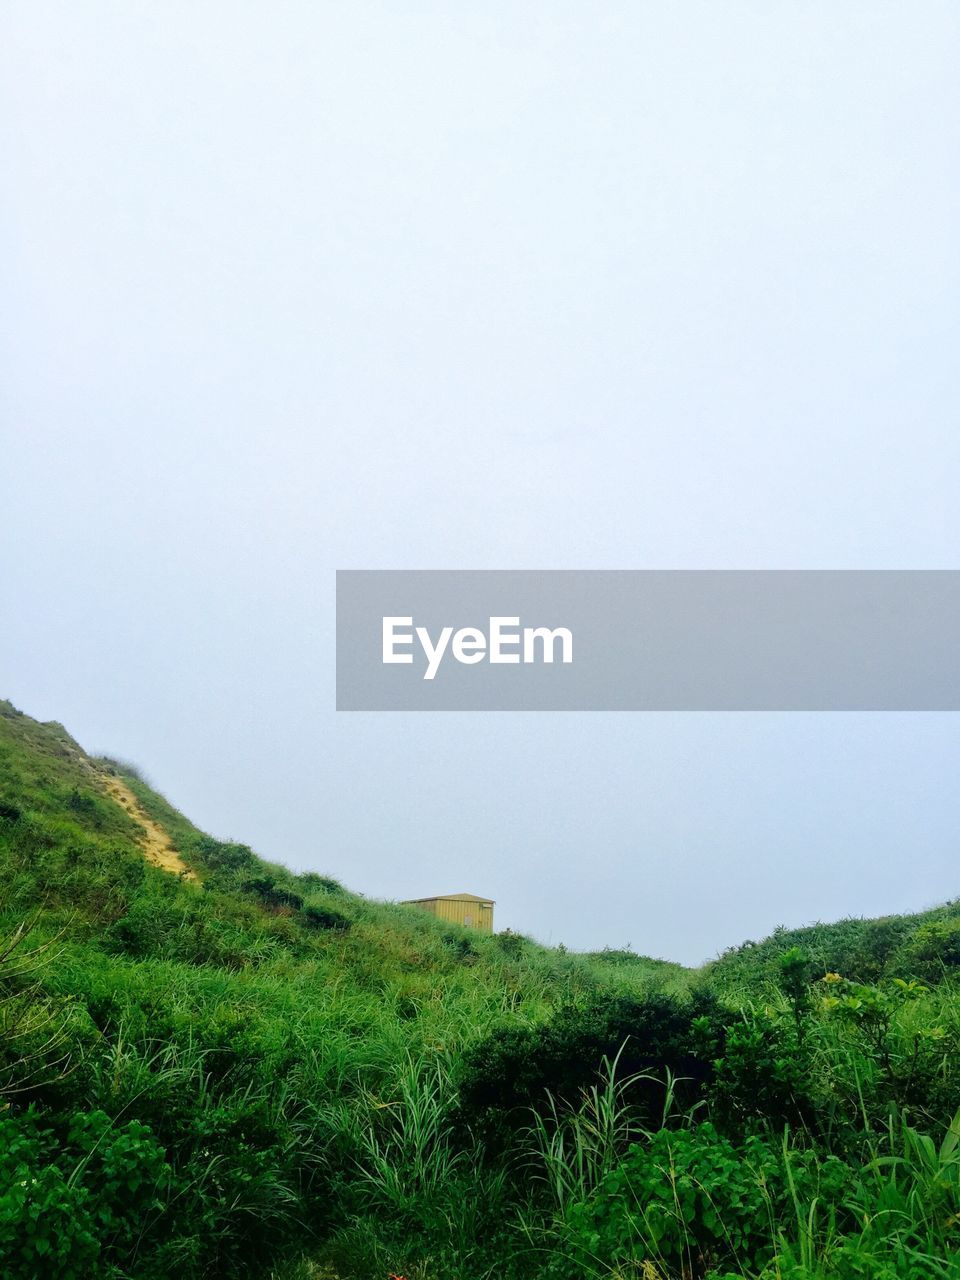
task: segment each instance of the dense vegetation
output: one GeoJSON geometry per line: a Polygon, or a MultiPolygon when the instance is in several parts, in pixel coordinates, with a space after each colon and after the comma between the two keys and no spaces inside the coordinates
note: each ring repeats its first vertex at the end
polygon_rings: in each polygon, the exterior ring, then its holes
{"type": "Polygon", "coordinates": [[[960,1271],[960,906],[920,916],[813,927],[742,946],[696,974],[620,951],[577,957],[509,933],[488,937],[445,926],[415,909],[366,901],[322,875],[295,876],[256,857],[247,846],[205,837],[124,765],[90,760],[59,725],[37,723],[0,703],[0,1274],[13,1280],[239,1277],[339,1280],[576,1280],[577,1276],[648,1280],[955,1277],[960,1271]],[[193,878],[158,869],[142,856],[144,816],[166,830],[193,878]],[[121,776],[141,807],[124,808],[105,783],[121,776]]]}

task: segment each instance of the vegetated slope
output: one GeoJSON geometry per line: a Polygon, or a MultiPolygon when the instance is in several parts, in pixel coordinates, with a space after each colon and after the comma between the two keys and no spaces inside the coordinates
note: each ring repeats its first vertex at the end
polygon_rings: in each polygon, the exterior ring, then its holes
{"type": "Polygon", "coordinates": [[[389,1112],[400,1090],[423,1071],[448,1077],[455,1055],[495,1024],[532,1025],[597,990],[644,990],[650,980],[643,967],[619,978],[602,975],[579,957],[546,950],[516,935],[482,936],[442,924],[414,908],[369,902],[322,875],[296,875],[256,857],[246,845],[207,837],[122,764],[91,760],[59,724],[40,724],[0,702],[0,1005],[5,1033],[0,1062],[11,1156],[1,1173],[42,1172],[43,1189],[4,1207],[11,1225],[0,1236],[3,1275],[197,1275],[263,1274],[270,1263],[326,1236],[347,1214],[348,1184],[365,1141],[360,1116],[389,1112]],[[38,1204],[36,1238],[23,1234],[38,1204]],[[158,847],[171,855],[161,870],[158,847]]]}
{"type": "Polygon", "coordinates": [[[756,991],[779,981],[781,956],[790,949],[800,948],[807,954],[814,969],[820,974],[836,972],[864,984],[905,975],[934,983],[955,970],[960,971],[960,899],[923,912],[874,918],[852,918],[833,923],[820,923],[800,928],[778,928],[770,937],[759,942],[749,941],[727,950],[704,971],[715,990],[756,991]]]}
{"type": "Polygon", "coordinates": [[[331,1280],[574,1280],[582,1276],[652,1280],[955,1277],[960,1275],[960,1128],[950,1126],[959,1103],[960,1007],[953,975],[959,959],[957,911],[812,928],[736,949],[699,974],[616,950],[580,957],[507,933],[489,937],[445,925],[414,908],[370,902],[320,874],[294,875],[237,843],[207,837],[118,761],[89,759],[59,724],[39,724],[0,702],[0,1274],[13,1280],[156,1280],[243,1276],[331,1280]]]}
{"type": "Polygon", "coordinates": [[[126,810],[142,830],[141,848],[147,860],[161,869],[183,877],[186,881],[196,879],[196,875],[174,848],[170,835],[158,822],[151,818],[122,777],[118,776],[118,766],[107,760],[100,760],[97,772],[97,782],[116,803],[126,810]]]}

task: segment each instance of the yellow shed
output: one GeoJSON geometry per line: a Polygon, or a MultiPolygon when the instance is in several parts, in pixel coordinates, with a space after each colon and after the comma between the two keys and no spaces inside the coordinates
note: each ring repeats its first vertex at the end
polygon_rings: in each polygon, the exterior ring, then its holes
{"type": "Polygon", "coordinates": [[[405,901],[404,905],[415,905],[444,921],[478,929],[489,933],[493,933],[493,915],[494,901],[468,893],[453,894],[405,901]]]}

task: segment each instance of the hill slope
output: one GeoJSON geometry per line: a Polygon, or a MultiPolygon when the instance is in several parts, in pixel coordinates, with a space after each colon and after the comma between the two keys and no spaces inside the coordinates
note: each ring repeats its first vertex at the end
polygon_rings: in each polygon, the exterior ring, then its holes
{"type": "Polygon", "coordinates": [[[89,757],[59,724],[40,724],[0,702],[0,1273],[13,1280],[186,1280],[231,1276],[424,1280],[727,1277],[955,1276],[960,1273],[960,1149],[950,1122],[959,1104],[960,1007],[953,976],[960,957],[960,916],[955,903],[923,916],[817,926],[735,949],[699,974],[618,951],[578,957],[508,933],[489,937],[448,926],[411,907],[368,901],[321,874],[294,875],[237,843],[207,837],[122,763],[89,757]]]}
{"type": "MultiPolygon", "coordinates": [[[[8,941],[0,972],[7,1042],[0,1058],[0,1084],[18,1109],[32,1102],[55,1121],[50,1142],[62,1142],[77,1116],[95,1112],[127,1148],[137,1145],[129,1124],[149,1125],[150,1158],[169,1166],[163,1195],[133,1208],[144,1217],[134,1238],[120,1222],[101,1251],[57,1220],[60,1243],[47,1258],[51,1275],[70,1276],[68,1257],[77,1253],[76,1275],[88,1277],[94,1256],[132,1274],[260,1274],[272,1259],[299,1251],[325,1230],[333,1183],[343,1178],[342,1157],[331,1155],[364,1108],[386,1106],[414,1064],[447,1074],[453,1058],[495,1024],[531,1025],[600,989],[638,992],[663,979],[653,962],[616,975],[575,956],[545,950],[516,935],[482,936],[442,924],[414,908],[366,901],[324,875],[295,875],[256,856],[246,845],[209,838],[118,761],[90,759],[59,723],[40,724],[0,702],[0,938],[8,941]]],[[[86,1146],[67,1143],[64,1185],[87,1158],[86,1146]]],[[[684,984],[679,967],[669,967],[670,980],[684,984]]],[[[45,1142],[30,1138],[40,1160],[45,1142]]]]}

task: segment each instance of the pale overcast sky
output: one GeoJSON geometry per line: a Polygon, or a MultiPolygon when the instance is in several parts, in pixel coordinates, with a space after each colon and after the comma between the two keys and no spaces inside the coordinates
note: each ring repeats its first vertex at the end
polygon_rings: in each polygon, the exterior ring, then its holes
{"type": "Polygon", "coordinates": [[[335,568],[959,568],[960,10],[951,0],[625,3],[111,3],[11,0],[0,18],[3,285],[0,693],[36,717],[60,719],[86,747],[130,757],[199,825],[294,866],[330,872],[368,896],[401,897],[468,890],[497,898],[497,924],[575,947],[621,946],[691,962],[784,923],[918,908],[958,894],[960,717],[949,715],[337,715],[333,709],[335,568]]]}

